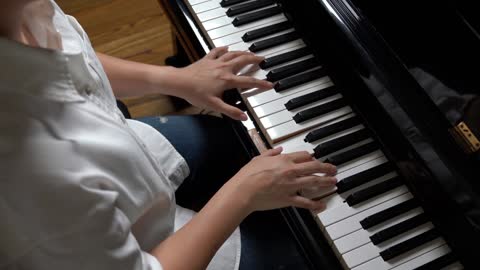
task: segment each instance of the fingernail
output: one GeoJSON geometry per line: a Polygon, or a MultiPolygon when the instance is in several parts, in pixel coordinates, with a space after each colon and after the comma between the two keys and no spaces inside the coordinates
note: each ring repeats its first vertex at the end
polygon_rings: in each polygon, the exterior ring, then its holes
{"type": "Polygon", "coordinates": [[[243,114],[240,115],[240,119],[241,121],[245,121],[248,120],[248,116],[247,115],[243,113],[243,114]]]}
{"type": "Polygon", "coordinates": [[[332,184],[336,184],[338,180],[337,179],[336,177],[330,177],[328,181],[332,184]]]}
{"type": "Polygon", "coordinates": [[[332,173],[336,173],[337,171],[337,170],[336,166],[332,165],[331,164],[330,171],[331,169],[332,173]]]}

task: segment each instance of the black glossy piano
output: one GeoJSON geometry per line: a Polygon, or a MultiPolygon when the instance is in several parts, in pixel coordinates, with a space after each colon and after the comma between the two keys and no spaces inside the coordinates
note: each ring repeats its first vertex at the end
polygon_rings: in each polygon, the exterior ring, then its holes
{"type": "Polygon", "coordinates": [[[395,0],[391,1],[363,0],[161,0],[175,24],[178,42],[193,62],[214,47],[229,46],[231,50],[251,51],[265,57],[259,68],[248,67],[241,73],[274,82],[274,90],[238,89],[229,91],[225,98],[231,103],[247,111],[251,118],[247,123],[231,122],[246,149],[254,157],[263,143],[267,148],[281,146],[288,152],[307,150],[318,159],[337,165],[339,181],[334,189],[303,190],[302,195],[327,202],[327,209],[319,214],[296,208],[281,209],[282,213],[311,269],[480,269],[480,124],[480,19],[474,3],[466,1],[395,0]]]}

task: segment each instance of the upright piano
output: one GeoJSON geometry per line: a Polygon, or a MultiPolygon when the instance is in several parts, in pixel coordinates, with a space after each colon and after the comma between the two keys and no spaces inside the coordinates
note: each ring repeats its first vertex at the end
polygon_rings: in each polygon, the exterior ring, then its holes
{"type": "Polygon", "coordinates": [[[268,148],[282,146],[285,152],[307,150],[319,160],[335,164],[338,169],[336,188],[301,191],[303,195],[327,202],[327,209],[319,214],[296,208],[281,209],[282,213],[311,269],[480,269],[480,143],[480,36],[480,21],[473,3],[466,1],[390,0],[161,0],[175,24],[178,40],[192,61],[197,60],[214,47],[229,46],[231,50],[250,51],[265,57],[259,68],[248,67],[241,73],[275,82],[274,90],[238,89],[229,91],[225,99],[248,112],[251,121],[244,123],[231,121],[246,150],[254,157],[263,145],[268,148]]]}

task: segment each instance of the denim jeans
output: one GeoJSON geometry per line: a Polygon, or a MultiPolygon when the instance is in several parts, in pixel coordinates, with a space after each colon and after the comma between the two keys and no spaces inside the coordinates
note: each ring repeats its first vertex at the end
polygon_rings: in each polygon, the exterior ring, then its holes
{"type": "MultiPolygon", "coordinates": [[[[164,135],[184,158],[189,166],[191,173],[176,192],[177,203],[186,208],[199,211],[203,206],[224,183],[229,179],[244,165],[249,161],[249,157],[242,148],[232,129],[224,119],[202,115],[193,116],[178,116],[152,117],[137,119],[157,129],[164,135]]],[[[306,265],[286,224],[282,219],[278,210],[270,211],[255,212],[246,218],[240,226],[242,246],[240,268],[242,270],[269,269],[307,269],[306,265]]]]}

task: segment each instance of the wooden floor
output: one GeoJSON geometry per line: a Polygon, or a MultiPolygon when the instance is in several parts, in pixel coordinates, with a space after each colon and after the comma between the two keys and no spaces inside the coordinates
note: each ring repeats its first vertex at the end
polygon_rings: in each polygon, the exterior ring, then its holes
{"type": "MultiPolygon", "coordinates": [[[[77,19],[87,32],[95,49],[100,52],[125,59],[163,66],[165,58],[174,54],[171,25],[164,11],[157,0],[56,0],[64,12],[73,16],[77,19]]],[[[169,97],[161,95],[148,96],[123,100],[134,117],[172,113],[175,109],[169,97]]]]}

